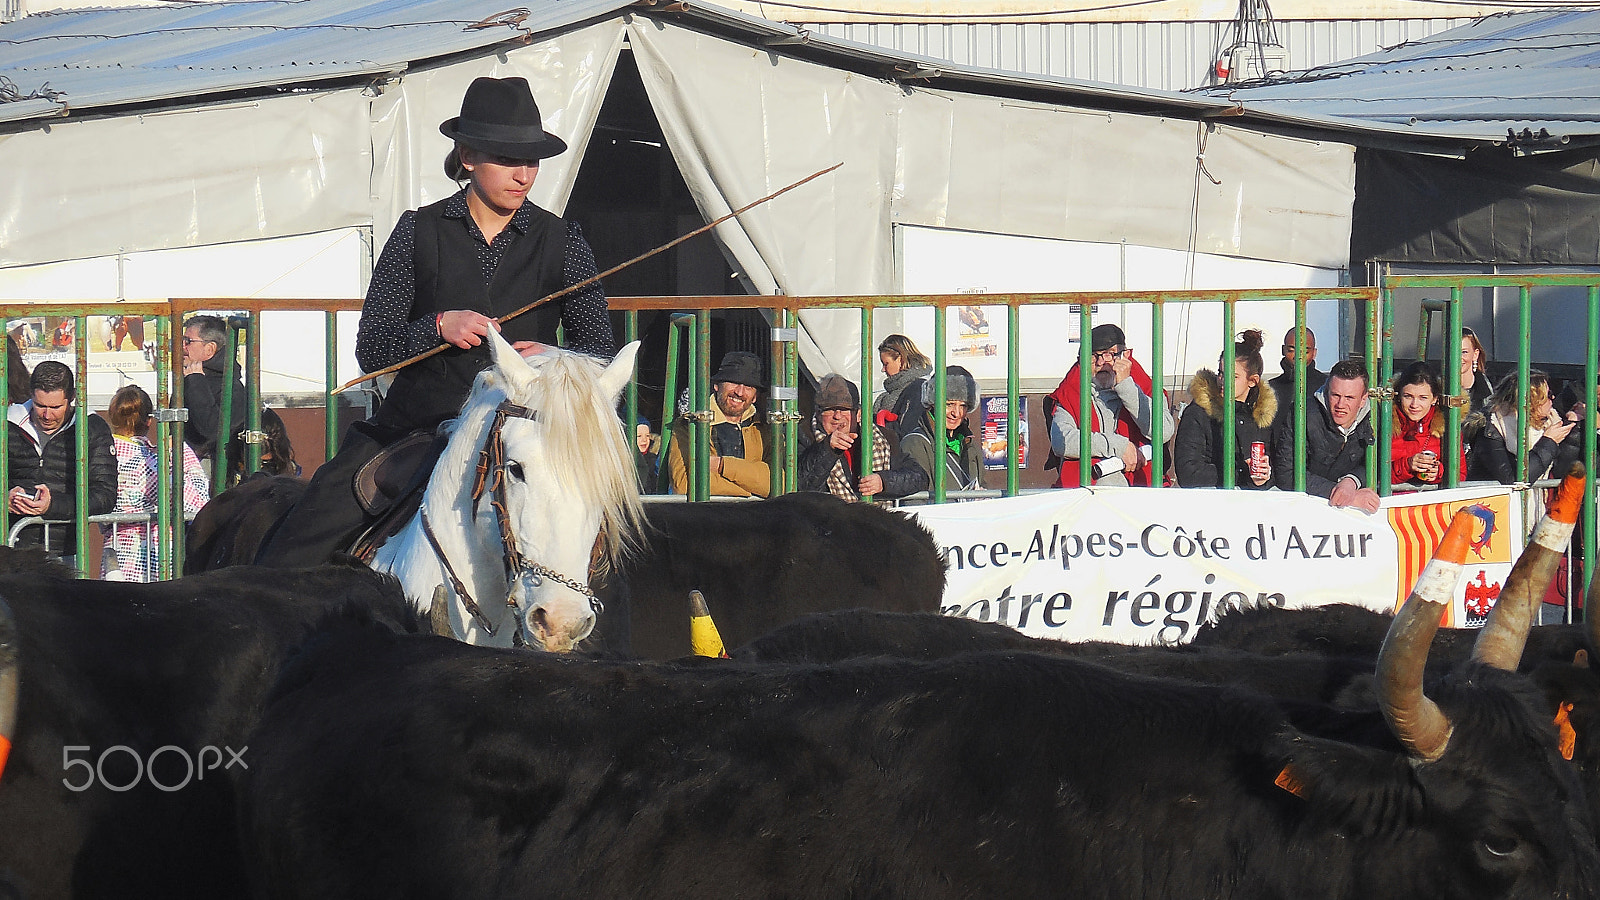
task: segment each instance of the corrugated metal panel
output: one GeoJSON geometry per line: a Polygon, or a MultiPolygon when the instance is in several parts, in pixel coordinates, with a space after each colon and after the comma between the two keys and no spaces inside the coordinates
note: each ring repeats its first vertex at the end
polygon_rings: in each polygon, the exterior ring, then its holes
{"type": "MultiPolygon", "coordinates": [[[[1162,90],[1186,90],[1212,83],[1212,69],[1231,23],[1215,21],[1188,22],[963,24],[957,23],[896,24],[825,24],[808,27],[830,36],[977,67],[1102,82],[1162,90]]],[[[1294,71],[1341,61],[1430,35],[1471,21],[1463,19],[1405,19],[1401,20],[1303,20],[1278,22],[1278,34],[1287,54],[1286,68],[1294,71]]]]}
{"type": "MultiPolygon", "coordinates": [[[[629,0],[555,0],[513,10],[509,17],[503,0],[236,0],[175,6],[77,10],[34,15],[0,26],[0,77],[7,78],[24,97],[47,85],[72,110],[197,96],[205,93],[307,84],[348,76],[403,71],[411,64],[541,34],[615,12],[629,5],[629,0]],[[493,16],[496,24],[473,27],[493,16]]],[[[0,120],[28,118],[0,103],[0,120]]]]}
{"type": "Polygon", "coordinates": [[[1304,72],[1291,80],[1232,87],[1225,95],[1257,113],[1333,119],[1399,130],[1444,131],[1469,139],[1506,141],[1509,133],[1531,132],[1531,140],[1510,142],[1527,151],[1559,148],[1575,138],[1600,137],[1600,10],[1500,14],[1391,49],[1304,72]]]}

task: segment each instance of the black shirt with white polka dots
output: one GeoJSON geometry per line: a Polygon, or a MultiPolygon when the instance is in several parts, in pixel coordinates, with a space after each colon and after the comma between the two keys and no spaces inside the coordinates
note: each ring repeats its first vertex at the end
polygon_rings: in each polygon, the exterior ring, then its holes
{"type": "MultiPolygon", "coordinates": [[[[441,344],[433,315],[411,319],[415,291],[413,265],[416,211],[403,213],[376,263],[363,309],[356,344],[356,357],[364,372],[371,372],[400,362],[441,344]]],[[[609,358],[616,353],[604,289],[598,281],[557,300],[569,349],[609,358]]],[[[508,247],[528,230],[535,206],[526,201],[492,243],[488,242],[469,213],[465,189],[446,202],[444,218],[460,220],[473,238],[484,283],[491,279],[508,247]]],[[[569,221],[563,271],[563,285],[570,286],[598,274],[593,254],[576,222],[569,221]]]]}

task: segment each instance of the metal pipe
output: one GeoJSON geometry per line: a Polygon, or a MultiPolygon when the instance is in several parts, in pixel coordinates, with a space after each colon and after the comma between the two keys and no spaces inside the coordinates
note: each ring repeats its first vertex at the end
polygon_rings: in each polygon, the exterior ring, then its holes
{"type": "Polygon", "coordinates": [[[1445,345],[1442,355],[1445,372],[1446,397],[1450,399],[1445,406],[1446,426],[1443,460],[1445,467],[1444,485],[1448,488],[1458,487],[1464,474],[1461,470],[1462,448],[1460,398],[1460,365],[1463,319],[1461,304],[1453,298],[1446,308],[1446,320],[1445,345]]]}
{"type": "MultiPolygon", "coordinates": [[[[1008,358],[1007,363],[1007,394],[1005,440],[1006,481],[1005,496],[1016,496],[1020,488],[1020,474],[1018,468],[1018,460],[1021,444],[1019,437],[1020,373],[1020,307],[1013,303],[1007,305],[1008,358]]],[[[979,428],[987,427],[985,422],[979,428]]]]}
{"type": "Polygon", "coordinates": [[[946,360],[947,346],[946,307],[937,307],[934,312],[935,345],[934,402],[931,417],[930,436],[933,440],[931,464],[934,471],[928,473],[930,478],[930,493],[934,503],[943,503],[945,499],[946,442],[945,407],[947,396],[947,369],[946,360]]]}
{"type": "Polygon", "coordinates": [[[1077,419],[1079,442],[1079,487],[1093,484],[1091,448],[1092,425],[1095,415],[1091,393],[1092,371],[1091,365],[1092,353],[1092,302],[1080,303],[1080,338],[1078,351],[1079,363],[1079,412],[1077,419]]]}
{"type": "MultiPolygon", "coordinates": [[[[1381,326],[1381,353],[1379,361],[1379,379],[1369,394],[1374,398],[1372,412],[1378,460],[1377,469],[1382,475],[1374,486],[1382,497],[1392,495],[1393,402],[1390,391],[1393,380],[1393,348],[1394,318],[1391,292],[1386,289],[1380,293],[1379,310],[1381,326]]],[[[1419,359],[1426,355],[1419,353],[1419,359]]]]}
{"type": "Polygon", "coordinates": [[[226,320],[225,339],[221,349],[223,353],[223,385],[219,401],[219,420],[217,424],[216,442],[212,462],[212,480],[210,489],[213,498],[227,487],[227,451],[231,437],[231,417],[233,406],[234,367],[236,363],[237,336],[234,322],[231,318],[226,320]]]}
{"type": "Polygon", "coordinates": [[[87,316],[79,315],[74,318],[74,348],[75,352],[77,400],[75,404],[76,481],[75,488],[75,509],[74,513],[76,568],[81,576],[88,576],[88,538],[89,492],[88,473],[89,451],[88,435],[89,425],[88,361],[87,316]]]}
{"type": "Polygon", "coordinates": [[[338,383],[337,372],[337,313],[331,310],[324,313],[325,325],[324,425],[324,460],[332,459],[337,454],[339,435],[338,402],[334,391],[338,383]]]}
{"type": "Polygon", "coordinates": [[[1164,484],[1165,447],[1164,420],[1167,408],[1164,387],[1164,327],[1165,303],[1158,299],[1151,302],[1152,322],[1152,340],[1153,348],[1151,353],[1153,393],[1151,481],[1152,486],[1160,486],[1164,484]]]}
{"type": "MultiPolygon", "coordinates": [[[[1528,481],[1530,477],[1542,477],[1543,473],[1530,473],[1527,469],[1527,456],[1530,442],[1528,438],[1529,426],[1527,405],[1530,386],[1531,354],[1530,339],[1531,333],[1530,286],[1525,284],[1519,287],[1519,303],[1517,420],[1518,434],[1516,438],[1517,454],[1517,480],[1521,482],[1528,481]]],[[[1453,290],[1453,296],[1459,294],[1460,288],[1453,290]]],[[[1595,348],[1590,348],[1588,353],[1593,354],[1595,348]]]]}
{"type": "MultiPolygon", "coordinates": [[[[1236,427],[1234,374],[1236,352],[1234,344],[1235,322],[1235,305],[1233,300],[1225,300],[1223,306],[1223,346],[1218,375],[1222,390],[1222,417],[1221,442],[1218,463],[1223,489],[1234,489],[1237,482],[1234,464],[1237,442],[1236,427]]],[[[1158,410],[1155,417],[1161,416],[1158,410]]]]}
{"type": "MultiPolygon", "coordinates": [[[[694,339],[691,345],[690,366],[695,380],[693,394],[697,413],[705,414],[711,409],[710,352],[710,311],[703,308],[692,322],[694,339]]],[[[696,482],[693,496],[696,501],[705,501],[710,495],[710,471],[709,464],[711,423],[703,415],[696,418],[694,435],[696,482]]]]}

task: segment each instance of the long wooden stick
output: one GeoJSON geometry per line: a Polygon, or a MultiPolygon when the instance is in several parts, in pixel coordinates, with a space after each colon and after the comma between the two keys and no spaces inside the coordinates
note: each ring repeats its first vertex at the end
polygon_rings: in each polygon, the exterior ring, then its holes
{"type": "MultiPolygon", "coordinates": [[[[592,284],[621,270],[667,250],[714,227],[842,166],[842,162],[817,172],[712,221],[669,242],[524,306],[498,319],[503,323],[545,304],[592,284]]],[[[453,345],[443,343],[435,347],[395,364],[351,380],[331,393],[337,394],[357,385],[397,371],[438,354],[453,345]]]]}

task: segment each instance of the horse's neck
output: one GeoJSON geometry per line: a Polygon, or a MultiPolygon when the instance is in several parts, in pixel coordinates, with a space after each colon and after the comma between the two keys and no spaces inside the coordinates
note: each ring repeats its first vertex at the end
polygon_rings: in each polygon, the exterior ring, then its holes
{"type": "MultiPolygon", "coordinates": [[[[435,588],[444,584],[457,610],[458,634],[466,636],[460,625],[479,628],[453,585],[458,578],[501,638],[506,636],[513,620],[505,600],[509,593],[497,526],[480,521],[471,493],[477,451],[487,434],[489,416],[465,416],[439,460],[424,493],[422,504],[409,523],[384,545],[374,557],[373,568],[396,575],[417,611],[427,614],[435,588]],[[424,515],[433,539],[424,532],[424,515]]],[[[489,509],[486,499],[481,509],[489,509]]]]}

